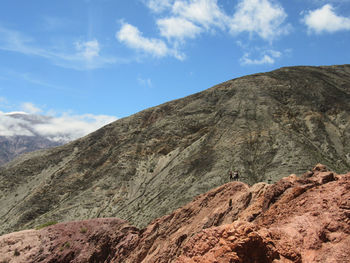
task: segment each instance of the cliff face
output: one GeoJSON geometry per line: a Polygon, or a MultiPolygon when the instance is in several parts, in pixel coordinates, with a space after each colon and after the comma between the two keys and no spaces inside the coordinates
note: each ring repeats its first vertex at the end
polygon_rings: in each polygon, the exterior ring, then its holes
{"type": "Polygon", "coordinates": [[[114,262],[132,263],[149,262],[203,263],[224,262],[280,263],[295,262],[348,262],[350,257],[350,174],[339,175],[329,171],[322,165],[318,165],[311,171],[300,177],[293,175],[284,178],[274,184],[260,183],[250,186],[240,182],[231,182],[198,196],[190,203],[166,216],[154,220],[145,229],[140,230],[119,219],[109,218],[57,224],[40,230],[28,230],[0,236],[0,259],[4,262],[114,262]]]}
{"type": "Polygon", "coordinates": [[[168,213],[190,201],[193,197],[229,181],[227,174],[230,169],[239,169],[241,181],[251,184],[262,181],[274,182],[284,176],[294,172],[299,174],[308,169],[310,164],[321,162],[339,173],[350,169],[350,65],[326,67],[302,67],[284,68],[268,73],[253,75],[228,81],[202,92],[143,111],[127,118],[121,119],[83,138],[63,146],[25,156],[0,168],[0,234],[31,227],[51,220],[64,221],[115,216],[129,221],[136,226],[145,226],[153,219],[168,213]]]}

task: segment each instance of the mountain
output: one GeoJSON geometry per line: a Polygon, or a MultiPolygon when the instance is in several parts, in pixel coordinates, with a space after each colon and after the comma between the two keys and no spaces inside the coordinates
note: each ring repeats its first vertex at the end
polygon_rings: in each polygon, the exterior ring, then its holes
{"type": "Polygon", "coordinates": [[[0,261],[5,262],[41,263],[56,262],[109,262],[138,263],[157,262],[192,263],[196,262],[207,263],[221,262],[242,263],[273,263],[330,262],[348,262],[350,257],[350,173],[339,175],[329,171],[325,166],[319,164],[312,170],[298,177],[294,174],[284,178],[274,184],[260,183],[250,186],[240,182],[230,182],[197,197],[191,202],[168,215],[154,220],[145,228],[141,230],[118,218],[103,218],[57,224],[38,230],[27,230],[0,236],[0,261]]]}
{"type": "Polygon", "coordinates": [[[19,155],[29,152],[61,145],[86,135],[117,119],[113,116],[86,114],[77,115],[65,113],[57,116],[48,116],[37,114],[30,114],[23,112],[16,112],[4,113],[0,111],[0,165],[10,161],[19,155]]]}
{"type": "Polygon", "coordinates": [[[250,184],[258,182],[273,182],[293,172],[299,174],[308,169],[312,164],[323,163],[336,172],[342,173],[350,169],[350,65],[323,67],[298,67],[282,68],[268,73],[256,74],[228,81],[196,94],[151,108],[110,124],[85,137],[59,147],[26,155],[2,167],[0,171],[0,233],[6,233],[34,226],[51,220],[68,221],[112,216],[127,220],[138,227],[146,226],[153,219],[166,214],[187,203],[195,196],[229,181],[228,170],[238,170],[241,181],[250,184]]]}
{"type": "Polygon", "coordinates": [[[12,160],[18,156],[25,153],[57,146],[62,145],[62,143],[56,142],[51,141],[41,136],[12,136],[10,137],[0,136],[0,166],[12,160]]]}
{"type": "Polygon", "coordinates": [[[29,114],[22,112],[2,113],[0,112],[0,134],[0,166],[12,160],[16,157],[22,154],[61,145],[69,141],[62,139],[56,140],[47,136],[44,136],[35,130],[33,126],[46,124],[50,119],[50,117],[29,114]]]}

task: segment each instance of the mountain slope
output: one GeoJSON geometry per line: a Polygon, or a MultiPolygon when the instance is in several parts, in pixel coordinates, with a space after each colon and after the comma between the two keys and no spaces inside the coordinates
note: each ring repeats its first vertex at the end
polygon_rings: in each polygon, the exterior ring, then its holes
{"type": "Polygon", "coordinates": [[[51,220],[61,221],[114,216],[125,219],[138,226],[145,226],[150,220],[167,213],[191,200],[195,196],[228,181],[227,172],[231,169],[240,170],[240,180],[251,184],[260,181],[273,181],[292,172],[302,173],[311,164],[321,162],[339,173],[350,169],[350,65],[325,67],[293,67],[231,80],[199,93],[152,108],[115,122],[83,138],[63,146],[26,156],[7,165],[0,170],[0,232],[4,233],[39,224],[51,220]]]}
{"type": "Polygon", "coordinates": [[[57,224],[40,230],[27,230],[0,236],[0,260],[10,263],[51,262],[116,262],[131,263],[164,262],[190,263],[199,262],[203,263],[226,262],[276,263],[307,262],[348,262],[350,255],[350,173],[341,175],[328,171],[324,165],[318,165],[312,170],[299,177],[293,175],[286,177],[274,184],[260,183],[250,186],[240,182],[231,182],[198,196],[191,202],[168,215],[154,220],[142,231],[117,218],[103,218],[57,224]]]}

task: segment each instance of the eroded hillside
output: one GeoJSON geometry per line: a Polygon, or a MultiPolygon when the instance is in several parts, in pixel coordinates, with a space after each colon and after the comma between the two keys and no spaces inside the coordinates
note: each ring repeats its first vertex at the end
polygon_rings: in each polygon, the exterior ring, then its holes
{"type": "Polygon", "coordinates": [[[231,169],[239,169],[241,181],[251,184],[262,181],[273,182],[293,172],[299,174],[308,169],[310,164],[321,162],[340,174],[350,169],[350,65],[326,67],[301,67],[283,68],[272,72],[248,76],[228,81],[204,91],[185,98],[169,102],[117,121],[83,138],[63,146],[23,157],[8,164],[0,170],[0,234],[31,227],[51,220],[66,221],[115,216],[127,220],[137,226],[145,226],[153,219],[166,214],[190,201],[193,197],[228,181],[227,172],[231,169]]]}
{"type": "Polygon", "coordinates": [[[193,263],[197,262],[206,263],[223,262],[240,263],[244,262],[259,263],[326,262],[348,262],[350,258],[350,173],[341,175],[328,171],[324,165],[318,165],[312,170],[299,177],[291,175],[273,184],[259,183],[250,187],[242,182],[231,182],[198,196],[190,203],[166,216],[154,220],[145,229],[140,230],[124,221],[114,218],[97,219],[75,222],[61,223],[39,230],[29,230],[8,234],[0,237],[0,260],[10,263],[51,262],[105,262],[138,263],[159,262],[193,263]]]}

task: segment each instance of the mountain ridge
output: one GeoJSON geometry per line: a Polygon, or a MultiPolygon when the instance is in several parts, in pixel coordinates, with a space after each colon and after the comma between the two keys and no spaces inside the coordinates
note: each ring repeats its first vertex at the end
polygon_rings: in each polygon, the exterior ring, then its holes
{"type": "Polygon", "coordinates": [[[65,221],[90,218],[116,216],[129,221],[137,226],[144,226],[153,219],[167,213],[191,200],[195,196],[228,181],[227,172],[232,169],[239,169],[241,181],[251,184],[261,181],[275,181],[293,172],[300,174],[309,168],[310,163],[323,163],[340,174],[350,168],[350,65],[324,67],[291,67],[230,80],[201,92],[147,109],[108,125],[89,135],[60,147],[41,152],[10,163],[0,170],[0,233],[26,228],[51,220],[65,221]]]}

